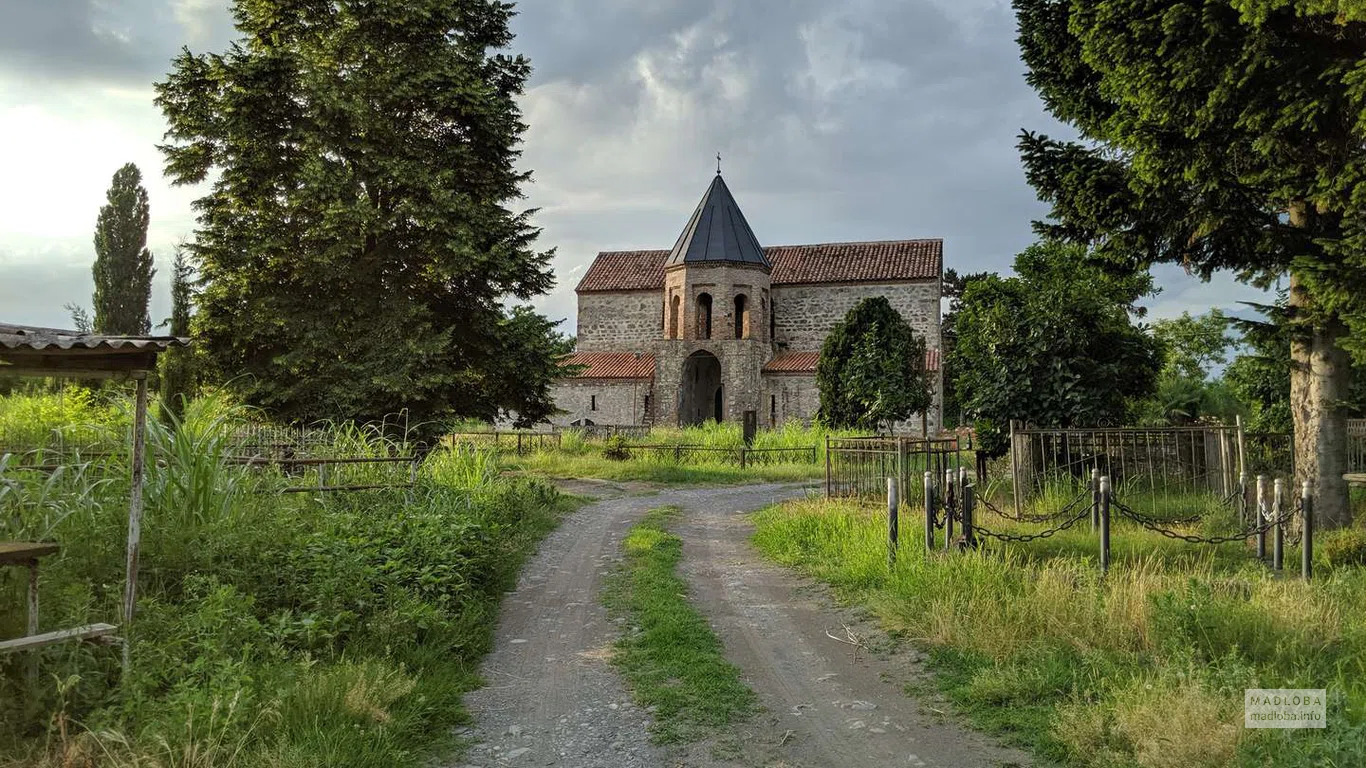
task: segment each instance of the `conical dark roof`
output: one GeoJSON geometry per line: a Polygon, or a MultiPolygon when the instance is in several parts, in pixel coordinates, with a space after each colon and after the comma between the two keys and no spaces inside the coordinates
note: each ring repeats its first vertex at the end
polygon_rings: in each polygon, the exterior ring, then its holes
{"type": "Polygon", "coordinates": [[[697,207],[674,247],[666,263],[666,267],[711,263],[737,263],[772,268],[762,248],[722,178],[718,173],[697,207]]]}

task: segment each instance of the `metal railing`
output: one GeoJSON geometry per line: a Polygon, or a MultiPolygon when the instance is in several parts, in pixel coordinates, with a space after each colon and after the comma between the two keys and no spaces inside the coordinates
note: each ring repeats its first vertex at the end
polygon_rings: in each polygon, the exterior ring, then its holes
{"type": "Polygon", "coordinates": [[[449,448],[461,445],[469,445],[480,447],[515,450],[517,455],[525,455],[559,447],[561,443],[561,434],[552,432],[506,431],[462,432],[448,433],[441,438],[441,445],[449,448]]]}
{"type": "Polygon", "coordinates": [[[951,470],[955,471],[964,464],[961,447],[957,439],[930,439],[892,436],[884,437],[826,438],[826,497],[877,497],[885,494],[887,477],[897,478],[908,496],[912,489],[920,484],[919,478],[927,471],[938,477],[951,470]]]}
{"type": "Polygon", "coordinates": [[[761,448],[688,445],[687,444],[661,445],[640,444],[615,447],[626,452],[625,459],[635,452],[673,459],[674,463],[702,463],[708,460],[730,461],[743,468],[754,465],[788,463],[818,464],[819,460],[819,446],[801,447],[761,448]]]}

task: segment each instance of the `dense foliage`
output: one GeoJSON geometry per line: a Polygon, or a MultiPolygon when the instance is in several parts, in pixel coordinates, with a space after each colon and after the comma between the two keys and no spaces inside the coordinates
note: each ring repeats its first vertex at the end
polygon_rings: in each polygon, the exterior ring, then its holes
{"type": "Polygon", "coordinates": [[[92,269],[95,289],[93,297],[94,317],[89,323],[93,332],[115,335],[144,335],[150,331],[149,305],[153,267],[152,256],[146,245],[150,213],[147,190],[141,184],[141,173],[135,164],[127,163],[114,174],[107,196],[107,202],[99,211],[94,238],[95,261],[92,269]]]}
{"type": "Polygon", "coordinates": [[[932,402],[932,383],[926,365],[926,345],[924,339],[915,335],[909,325],[884,296],[863,299],[831,330],[822,347],[816,375],[820,402],[817,417],[819,422],[830,427],[877,430],[928,410],[932,402]]]}
{"type": "Polygon", "coordinates": [[[1163,362],[1154,395],[1142,404],[1138,418],[1139,424],[1156,426],[1188,424],[1205,420],[1229,423],[1246,414],[1247,408],[1220,377],[1214,377],[1215,369],[1226,362],[1229,351],[1237,342],[1229,330],[1230,319],[1218,308],[1199,316],[1184,312],[1178,317],[1153,321],[1151,331],[1163,349],[1163,362]]]}
{"type": "Polygon", "coordinates": [[[964,424],[962,399],[956,385],[956,373],[952,367],[953,355],[957,337],[957,319],[962,307],[962,298],[968,285],[975,281],[995,274],[985,272],[960,274],[952,268],[946,268],[943,277],[943,297],[948,300],[948,305],[942,316],[941,325],[943,395],[943,412],[946,427],[957,427],[964,424]]]}
{"type": "Polygon", "coordinates": [[[196,332],[220,371],[249,401],[286,420],[375,419],[406,408],[415,422],[442,416],[488,416],[507,411],[538,416],[546,412],[545,386],[557,363],[548,323],[502,309],[506,297],[524,300],[550,289],[549,253],[535,251],[530,213],[511,210],[529,174],[516,169],[524,126],[517,103],[531,67],[523,57],[509,55],[511,4],[484,0],[384,0],[366,3],[239,0],[232,7],[240,37],[224,54],[181,53],[167,79],[157,85],[157,102],[169,124],[165,172],[178,185],[212,180],[212,191],[196,202],[200,227],[189,247],[201,277],[196,332]]]}
{"type": "Polygon", "coordinates": [[[1019,142],[1029,181],[1052,207],[1052,221],[1037,226],[1043,234],[1091,245],[1098,256],[1128,266],[1172,261],[1205,278],[1222,269],[1264,288],[1286,272],[1290,278],[1291,383],[1298,475],[1314,483],[1319,510],[1330,524],[1346,523],[1346,487],[1342,480],[1346,414],[1341,406],[1349,384],[1348,345],[1366,358],[1366,332],[1349,337],[1348,326],[1366,331],[1366,112],[1366,89],[1360,86],[1366,60],[1366,22],[1344,2],[1291,3],[1286,0],[1015,0],[1022,53],[1033,85],[1052,114],[1079,132],[1079,141],[1061,141],[1026,131],[1019,142]]]}
{"type": "MultiPolygon", "coordinates": [[[[187,398],[191,395],[194,376],[192,363],[194,350],[181,348],[173,348],[161,354],[158,360],[158,374],[161,406],[178,417],[182,415],[187,398]]],[[[169,335],[184,338],[191,333],[193,272],[182,249],[177,249],[174,258],[171,287],[172,313],[165,323],[169,335]]]]}
{"type": "Polygon", "coordinates": [[[1114,275],[1087,263],[1081,247],[1047,243],[1032,246],[1015,259],[1016,277],[987,276],[973,282],[965,292],[957,325],[957,341],[951,362],[966,414],[972,419],[979,438],[979,451],[989,456],[1005,455],[1010,421],[1021,420],[1042,428],[1126,424],[1134,401],[1152,393],[1161,363],[1161,345],[1133,321],[1134,303],[1152,287],[1147,276],[1114,275]]]}
{"type": "MultiPolygon", "coordinates": [[[[1283,296],[1273,305],[1252,305],[1264,315],[1261,320],[1238,320],[1234,322],[1242,332],[1242,350],[1226,369],[1223,378],[1230,390],[1247,408],[1249,417],[1246,426],[1250,432],[1289,434],[1293,428],[1290,398],[1291,362],[1290,354],[1291,338],[1285,301],[1283,296]]],[[[1366,415],[1366,365],[1356,365],[1349,394],[1344,404],[1349,416],[1356,418],[1366,415]]]]}
{"type": "MultiPolygon", "coordinates": [[[[36,656],[41,675],[30,684],[18,657],[0,658],[0,763],[42,766],[276,766],[418,766],[462,717],[459,697],[476,685],[476,662],[489,645],[499,597],[510,588],[522,559],[554,522],[559,499],[552,488],[536,481],[502,478],[484,454],[453,452],[428,456],[409,499],[401,489],[347,494],[278,494],[301,479],[270,468],[246,468],[226,463],[245,413],[211,397],[191,402],[182,423],[150,423],[147,499],[138,616],[131,633],[132,674],[120,679],[117,649],[58,645],[36,656]]],[[[0,399],[0,433],[48,440],[55,425],[111,454],[48,473],[24,467],[39,457],[18,453],[0,458],[0,539],[56,539],[63,551],[43,563],[41,630],[117,619],[127,516],[127,404],[103,409],[84,396],[47,396],[0,399]]],[[[335,427],[315,450],[369,456],[407,450],[369,431],[335,427]]],[[[23,634],[25,574],[0,573],[0,638],[23,634]]],[[[332,467],[334,483],[406,483],[407,465],[332,467]]]]}

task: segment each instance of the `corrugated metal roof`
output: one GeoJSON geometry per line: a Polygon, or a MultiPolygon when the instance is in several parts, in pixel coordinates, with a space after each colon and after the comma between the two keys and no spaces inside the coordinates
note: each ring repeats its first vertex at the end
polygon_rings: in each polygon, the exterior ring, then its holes
{"type": "Polygon", "coordinates": [[[188,346],[190,339],[168,336],[124,336],[85,334],[76,331],[0,323],[0,348],[17,351],[72,351],[91,350],[105,352],[155,352],[178,346],[188,346]]]}
{"type": "MultiPolygon", "coordinates": [[[[815,375],[819,359],[819,352],[781,352],[762,367],[762,372],[772,374],[792,374],[815,375]]],[[[925,361],[926,369],[935,373],[940,369],[941,361],[941,350],[932,347],[926,349],[925,361]]]]}
{"type": "MultiPolygon", "coordinates": [[[[857,282],[893,282],[937,280],[942,276],[943,241],[939,239],[911,240],[815,244],[768,247],[762,250],[772,266],[771,281],[774,286],[783,285],[857,282]]],[[[664,283],[665,271],[671,252],[663,250],[605,251],[598,255],[576,288],[579,293],[614,291],[662,290],[664,283]]]]}
{"type": "Polygon", "coordinates": [[[585,366],[583,370],[570,378],[589,379],[652,379],[655,373],[655,358],[651,355],[625,352],[621,353],[597,352],[580,352],[572,355],[563,362],[567,366],[585,366]]]}
{"type": "Polygon", "coordinates": [[[744,264],[766,268],[770,266],[763,249],[719,172],[718,172],[675,244],[666,263],[669,267],[687,264],[726,262],[744,264]]]}

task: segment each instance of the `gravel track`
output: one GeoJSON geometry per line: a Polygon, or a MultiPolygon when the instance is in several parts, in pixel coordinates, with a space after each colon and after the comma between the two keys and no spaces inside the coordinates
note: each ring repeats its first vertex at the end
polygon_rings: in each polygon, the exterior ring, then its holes
{"type": "Polygon", "coordinates": [[[564,768],[673,768],[677,766],[971,766],[1028,765],[1026,756],[993,746],[987,739],[945,721],[902,693],[903,684],[922,674],[913,652],[873,653],[831,640],[825,632],[844,637],[846,625],[875,649],[889,645],[874,626],[835,606],[826,591],[760,559],[748,544],[749,525],[743,512],[808,493],[800,485],[764,484],[739,487],[675,489],[641,495],[641,486],[577,481],[566,490],[602,497],[568,517],[525,566],[516,590],[505,598],[493,649],[481,667],[487,686],[466,697],[476,725],[462,735],[473,744],[458,766],[560,766],[564,768]],[[609,661],[619,630],[599,602],[603,579],[619,558],[623,535],[652,508],[677,504],[685,510],[675,529],[684,541],[683,573],[690,583],[693,599],[721,637],[730,660],[738,665],[766,709],[751,721],[703,743],[659,748],[648,741],[649,713],[636,706],[609,661]]]}

